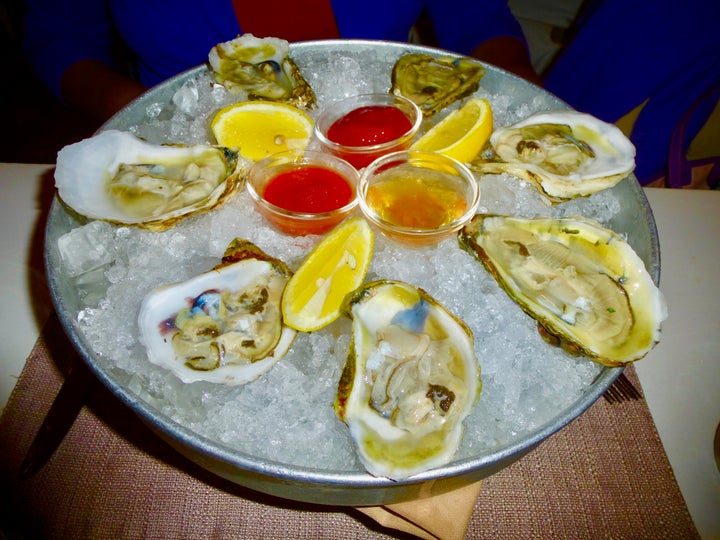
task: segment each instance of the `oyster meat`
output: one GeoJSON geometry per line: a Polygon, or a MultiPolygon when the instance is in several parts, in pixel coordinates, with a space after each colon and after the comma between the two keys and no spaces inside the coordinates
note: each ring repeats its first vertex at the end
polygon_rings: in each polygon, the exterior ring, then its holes
{"type": "Polygon", "coordinates": [[[352,318],[352,341],[335,400],[335,410],[339,418],[346,423],[355,442],[362,463],[370,474],[398,480],[448,463],[456,453],[462,436],[462,423],[478,399],[481,390],[480,369],[474,353],[474,340],[469,328],[424,291],[403,282],[385,280],[368,283],[345,298],[344,312],[352,318]]]}
{"type": "Polygon", "coordinates": [[[428,118],[452,103],[477,91],[481,80],[485,73],[485,69],[480,62],[468,57],[435,57],[427,54],[415,53],[409,53],[400,57],[393,67],[391,78],[391,92],[397,95],[405,97],[416,103],[423,112],[424,117],[428,118]]]}
{"type": "Polygon", "coordinates": [[[169,369],[185,382],[206,381],[231,385],[240,385],[256,379],[269,370],[286,354],[294,340],[296,332],[283,324],[280,303],[282,294],[291,272],[284,263],[269,256],[247,240],[235,239],[228,247],[220,264],[212,270],[184,282],[161,287],[150,292],[143,300],[138,317],[140,339],[146,349],[148,358],[152,363],[169,369]]]}
{"type": "Polygon", "coordinates": [[[209,51],[209,62],[216,81],[231,91],[239,94],[242,100],[264,100],[285,102],[300,108],[309,109],[315,106],[316,100],[314,92],[289,54],[289,43],[282,39],[270,37],[262,38],[246,33],[232,40],[218,44],[209,51]]]}
{"type": "Polygon", "coordinates": [[[58,153],[55,174],[55,179],[59,197],[65,205],[86,218],[103,220],[117,224],[138,226],[151,230],[164,230],[191,215],[217,207],[233,195],[242,184],[246,164],[235,151],[223,147],[199,145],[191,146],[150,144],[126,132],[110,130],[65,147],[58,153]]]}
{"type": "Polygon", "coordinates": [[[635,167],[635,148],[621,130],[588,114],[568,110],[535,114],[513,125],[495,130],[489,140],[492,150],[490,158],[478,159],[470,167],[483,174],[497,174],[506,173],[531,181],[551,202],[560,202],[580,196],[588,196],[613,186],[632,173],[635,167]]]}
{"type": "Polygon", "coordinates": [[[539,323],[541,334],[552,343],[561,344],[571,353],[584,354],[596,362],[609,366],[620,366],[643,358],[660,339],[661,324],[667,315],[667,307],[663,296],[632,247],[614,232],[587,218],[526,218],[491,215],[478,215],[459,232],[460,244],[479,259],[508,295],[539,323]]]}

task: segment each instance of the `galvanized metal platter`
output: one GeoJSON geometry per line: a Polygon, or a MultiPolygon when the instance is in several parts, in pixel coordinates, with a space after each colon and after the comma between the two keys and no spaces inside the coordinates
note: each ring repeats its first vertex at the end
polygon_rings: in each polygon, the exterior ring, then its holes
{"type": "MultiPolygon", "coordinates": [[[[56,200],[51,209],[46,231],[46,268],[54,304],[66,332],[80,354],[99,380],[144,422],[181,453],[215,474],[252,489],[284,498],[315,503],[352,506],[385,504],[443,493],[482,479],[510,465],[578,416],[594,403],[621,373],[619,369],[602,368],[594,381],[571,406],[560,409],[552,420],[508,444],[490,451],[457,460],[446,466],[420,474],[406,481],[395,481],[374,477],[361,471],[353,472],[294,466],[239,452],[216,440],[212,440],[174,421],[138,395],[117,372],[113,364],[94,351],[77,320],[80,298],[74,283],[61,268],[56,240],[80,223],[56,200]]],[[[634,177],[630,176],[613,188],[622,207],[610,227],[625,236],[644,262],[655,282],[659,282],[660,266],[659,242],[652,213],[642,190],[634,177]]],[[[295,43],[291,48],[292,57],[300,63],[307,55],[328,54],[344,54],[362,59],[363,55],[370,54],[388,71],[399,56],[408,52],[426,52],[430,54],[451,54],[444,51],[407,44],[356,40],[295,43]]],[[[490,65],[481,84],[484,90],[495,93],[508,92],[516,104],[531,103],[540,108],[567,108],[566,104],[543,90],[490,65]]],[[[143,121],[148,107],[155,103],[168,102],[187,79],[207,68],[199,66],[150,90],[111,119],[102,129],[124,129],[143,121]]]]}

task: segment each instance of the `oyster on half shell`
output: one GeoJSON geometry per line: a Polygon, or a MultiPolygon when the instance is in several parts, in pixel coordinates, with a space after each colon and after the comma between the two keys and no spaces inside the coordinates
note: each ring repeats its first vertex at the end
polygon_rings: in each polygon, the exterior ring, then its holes
{"type": "Polygon", "coordinates": [[[283,291],[292,271],[282,262],[269,256],[247,240],[235,239],[227,248],[221,263],[212,270],[183,282],[157,288],[145,296],[140,308],[138,318],[140,340],[145,346],[148,358],[152,363],[169,369],[185,382],[206,381],[231,385],[240,385],[256,379],[269,370],[287,353],[297,333],[283,324],[280,304],[283,291]]]}
{"type": "Polygon", "coordinates": [[[124,131],[110,130],[65,147],[58,153],[55,174],[56,186],[60,200],[77,213],[89,219],[98,219],[117,224],[137,226],[156,231],[167,229],[186,217],[215,208],[233,195],[242,184],[246,164],[236,151],[224,147],[199,145],[192,146],[151,144],[124,131]]]}
{"type": "Polygon", "coordinates": [[[346,423],[354,440],[362,463],[370,474],[398,480],[448,463],[456,453],[462,436],[462,423],[478,399],[481,390],[480,369],[474,353],[474,340],[469,328],[424,291],[406,283],[384,280],[366,284],[345,298],[344,312],[352,318],[352,341],[335,400],[335,410],[339,418],[346,423]]]}
{"type": "Polygon", "coordinates": [[[209,51],[209,62],[216,81],[232,92],[239,94],[242,100],[266,100],[284,102],[300,108],[309,109],[316,105],[316,95],[289,54],[289,42],[275,37],[262,38],[246,33],[232,40],[218,44],[209,51]]]}
{"type": "Polygon", "coordinates": [[[635,148],[618,127],[604,122],[588,114],[570,110],[538,113],[515,124],[495,130],[489,140],[492,152],[489,158],[484,155],[470,164],[472,169],[482,174],[497,174],[506,173],[531,181],[550,202],[560,202],[580,196],[588,196],[613,186],[632,173],[635,167],[635,148]]]}
{"type": "Polygon", "coordinates": [[[475,92],[479,87],[480,81],[485,74],[485,70],[481,63],[471,58],[463,57],[435,57],[427,54],[415,53],[409,53],[400,57],[393,67],[391,78],[391,93],[408,98],[418,105],[426,119],[454,102],[475,92]]]}
{"type": "Polygon", "coordinates": [[[521,308],[538,321],[542,337],[574,354],[582,353],[598,363],[614,367],[638,360],[645,356],[660,339],[661,324],[667,315],[667,307],[663,296],[632,247],[614,232],[587,218],[526,218],[491,215],[478,215],[459,232],[460,244],[479,259],[498,283],[521,308]]]}

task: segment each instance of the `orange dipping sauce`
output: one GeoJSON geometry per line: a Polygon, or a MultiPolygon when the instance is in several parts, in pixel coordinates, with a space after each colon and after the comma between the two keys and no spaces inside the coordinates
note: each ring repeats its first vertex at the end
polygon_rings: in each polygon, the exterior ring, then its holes
{"type": "Polygon", "coordinates": [[[439,175],[435,178],[428,177],[421,180],[412,175],[414,171],[410,170],[407,174],[398,175],[378,182],[368,188],[366,196],[367,204],[384,220],[396,226],[428,230],[441,228],[462,216],[467,211],[467,205],[462,193],[445,178],[439,175]]]}
{"type": "Polygon", "coordinates": [[[479,187],[473,173],[458,161],[439,153],[418,151],[401,151],[381,157],[363,171],[358,186],[358,198],[361,211],[369,221],[387,237],[410,246],[430,246],[455,233],[474,215],[479,203],[479,187]]]}

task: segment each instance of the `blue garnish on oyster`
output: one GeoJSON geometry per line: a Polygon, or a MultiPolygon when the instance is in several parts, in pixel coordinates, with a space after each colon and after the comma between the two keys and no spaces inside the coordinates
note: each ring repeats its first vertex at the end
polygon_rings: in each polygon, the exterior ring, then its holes
{"type": "Polygon", "coordinates": [[[421,298],[415,305],[407,309],[398,312],[391,321],[391,324],[399,325],[414,333],[421,333],[424,327],[430,310],[430,304],[425,300],[421,298]]]}

